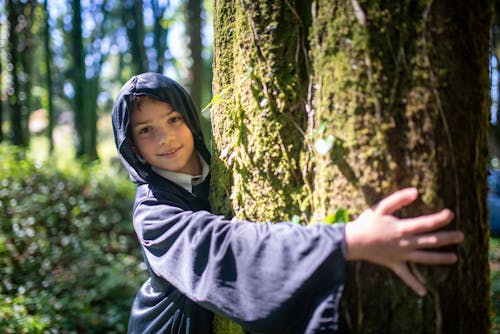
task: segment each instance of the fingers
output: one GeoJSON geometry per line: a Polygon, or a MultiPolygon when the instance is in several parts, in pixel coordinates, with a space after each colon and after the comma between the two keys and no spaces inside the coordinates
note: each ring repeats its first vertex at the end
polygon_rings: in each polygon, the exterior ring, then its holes
{"type": "Polygon", "coordinates": [[[443,231],[439,232],[429,234],[419,235],[401,239],[398,246],[409,249],[426,248],[434,248],[449,245],[455,244],[459,243],[463,241],[464,237],[463,233],[458,231],[443,231]]]}
{"type": "Polygon", "coordinates": [[[417,250],[412,252],[407,255],[407,260],[415,263],[419,263],[428,265],[449,264],[454,264],[457,260],[457,255],[453,253],[447,252],[439,252],[421,251],[417,250]]]}
{"type": "Polygon", "coordinates": [[[413,202],[418,197],[418,192],[416,188],[404,188],[406,189],[399,190],[380,201],[374,208],[375,212],[382,215],[389,215],[393,213],[403,207],[413,202]]]}
{"type": "Polygon", "coordinates": [[[404,235],[410,235],[427,232],[431,231],[444,226],[448,224],[454,217],[453,213],[450,210],[446,209],[436,213],[432,214],[418,217],[400,220],[399,224],[399,228],[403,236],[404,235]]]}
{"type": "Polygon", "coordinates": [[[392,269],[396,274],[398,276],[402,279],[404,283],[410,287],[416,294],[422,297],[426,294],[426,290],[424,287],[410,271],[405,263],[400,263],[400,264],[392,268],[392,269]]]}

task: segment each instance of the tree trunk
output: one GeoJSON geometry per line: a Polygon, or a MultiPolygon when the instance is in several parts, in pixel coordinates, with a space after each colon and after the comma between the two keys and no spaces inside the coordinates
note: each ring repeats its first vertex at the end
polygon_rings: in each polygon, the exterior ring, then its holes
{"type": "Polygon", "coordinates": [[[48,123],[47,136],[49,143],[49,153],[52,154],[54,150],[53,132],[55,124],[55,120],[53,102],[53,90],[52,75],[51,71],[52,67],[51,63],[52,61],[52,54],[50,44],[50,27],[48,5],[48,0],[45,0],[44,3],[44,45],[45,52],[44,54],[45,58],[46,74],[47,96],[47,101],[46,105],[48,117],[48,123]]]}
{"type": "Polygon", "coordinates": [[[153,45],[156,52],[156,65],[154,69],[150,69],[159,73],[163,73],[165,65],[167,61],[165,54],[168,47],[167,43],[167,39],[169,27],[164,24],[164,17],[165,11],[169,5],[168,1],[167,4],[162,6],[157,0],[151,0],[150,3],[153,13],[154,20],[153,25],[153,45]]]}
{"type": "Polygon", "coordinates": [[[135,73],[141,73],[149,71],[149,66],[144,45],[144,40],[145,34],[143,14],[143,0],[124,1],[123,19],[123,23],[127,29],[127,33],[130,44],[130,50],[132,57],[132,61],[135,67],[135,73]]]}
{"type": "MultiPolygon", "coordinates": [[[[497,97],[496,105],[493,103],[492,113],[492,117],[497,121],[492,124],[492,128],[488,139],[490,147],[491,153],[500,159],[500,127],[499,116],[500,84],[500,76],[498,75],[500,67],[500,0],[494,0],[494,5],[493,26],[491,30],[491,55],[496,61],[496,67],[492,68],[492,72],[496,71],[497,75],[497,79],[495,83],[492,82],[493,87],[497,88],[495,93],[497,97]]],[[[494,80],[493,74],[490,79],[494,80]]]]}
{"type": "Polygon", "coordinates": [[[98,82],[99,71],[94,69],[92,72],[96,72],[92,78],[87,78],[86,72],[85,53],[82,31],[82,10],[80,0],[72,0],[72,7],[73,13],[72,30],[73,70],[72,75],[74,90],[74,110],[75,128],[77,136],[76,141],[76,154],[78,158],[82,158],[87,161],[97,160],[96,141],[96,97],[94,93],[95,89],[94,85],[98,82]]]}
{"type": "MultiPolygon", "coordinates": [[[[3,126],[5,117],[4,114],[4,106],[3,91],[3,87],[2,80],[0,80],[0,143],[3,142],[4,138],[3,126]]],[[[0,56],[0,78],[1,78],[5,77],[4,68],[2,65],[3,57],[0,56]]],[[[0,42],[0,47],[4,48],[3,42],[0,42]]],[[[4,10],[4,7],[0,7],[0,11],[1,10],[5,12],[6,8],[4,10]]]]}
{"type": "Polygon", "coordinates": [[[37,5],[37,0],[30,0],[17,5],[21,8],[19,19],[20,18],[19,26],[22,26],[21,30],[17,32],[19,40],[19,47],[20,69],[22,74],[20,77],[21,92],[18,96],[21,102],[21,128],[25,144],[29,145],[30,138],[29,125],[29,119],[32,109],[32,89],[33,67],[33,55],[34,51],[33,38],[33,26],[35,18],[35,8],[37,5]]]}
{"type": "Polygon", "coordinates": [[[196,107],[201,108],[202,91],[204,78],[202,54],[201,22],[201,16],[202,0],[187,0],[186,7],[186,29],[189,40],[188,45],[190,52],[191,64],[189,68],[189,86],[190,94],[196,107]]]}
{"type": "MultiPolygon", "coordinates": [[[[304,1],[236,1],[215,1],[215,31],[214,84],[215,102],[212,111],[214,150],[211,168],[212,178],[211,202],[215,212],[255,221],[273,221],[290,220],[293,216],[302,217],[309,211],[303,179],[304,155],[303,135],[305,131],[306,117],[303,100],[307,93],[306,48],[307,22],[310,18],[304,1]]],[[[219,329],[215,333],[233,333],[219,329]]]]}
{"type": "Polygon", "coordinates": [[[486,171],[488,155],[487,144],[489,107],[488,86],[488,39],[491,17],[491,1],[467,1],[458,6],[453,2],[435,1],[389,2],[385,4],[370,2],[361,4],[354,0],[350,2],[340,1],[318,1],[315,5],[316,15],[311,36],[314,62],[315,110],[316,127],[326,121],[328,125],[325,135],[333,135],[335,142],[333,149],[324,156],[317,154],[315,185],[315,215],[321,217],[333,208],[347,207],[354,215],[397,189],[406,186],[417,186],[421,192],[421,201],[400,213],[405,217],[428,213],[448,207],[456,213],[452,228],[464,231],[467,240],[458,249],[460,260],[457,266],[431,268],[413,267],[414,272],[425,280],[429,293],[425,299],[418,298],[386,270],[363,263],[352,265],[344,300],[345,329],[351,332],[367,333],[382,331],[386,333],[418,332],[427,333],[485,333],[489,331],[489,293],[488,236],[486,171]]]}
{"type": "Polygon", "coordinates": [[[421,195],[417,203],[401,211],[400,216],[421,215],[448,207],[456,213],[451,229],[463,230],[466,241],[456,249],[460,259],[458,265],[429,268],[413,265],[412,270],[424,280],[429,293],[426,298],[419,298],[385,269],[360,262],[349,265],[342,311],[342,332],[365,333],[486,333],[490,331],[489,308],[488,226],[486,194],[487,140],[489,116],[488,49],[492,2],[487,0],[462,2],[459,7],[453,1],[314,1],[312,6],[301,1],[234,1],[215,1],[214,107],[212,111],[213,149],[211,202],[215,212],[256,221],[299,219],[303,222],[320,221],[338,209],[347,209],[352,218],[395,190],[407,186],[417,186],[421,195]]]}
{"type": "Polygon", "coordinates": [[[85,72],[85,56],[83,44],[82,29],[82,17],[80,0],[72,0],[71,4],[72,8],[72,25],[71,36],[72,46],[73,68],[71,74],[73,80],[74,94],[73,104],[74,112],[74,123],[76,134],[76,153],[77,157],[82,157],[85,153],[84,149],[85,123],[84,110],[85,112],[85,91],[86,87],[85,83],[86,79],[85,72]]]}
{"type": "Polygon", "coordinates": [[[7,0],[7,7],[9,27],[8,40],[10,76],[11,81],[10,86],[7,90],[9,111],[11,126],[11,140],[12,144],[27,147],[28,145],[28,139],[26,138],[23,124],[24,120],[23,109],[21,102],[21,98],[23,97],[23,93],[20,78],[22,74],[20,51],[19,31],[17,31],[19,12],[19,8],[23,6],[12,0],[7,0]]]}

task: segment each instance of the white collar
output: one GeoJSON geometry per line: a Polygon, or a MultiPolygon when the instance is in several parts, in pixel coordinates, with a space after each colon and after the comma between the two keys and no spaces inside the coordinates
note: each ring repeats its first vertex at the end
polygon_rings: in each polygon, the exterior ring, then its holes
{"type": "Polygon", "coordinates": [[[205,180],[209,173],[209,165],[198,152],[198,156],[201,164],[202,170],[202,174],[200,175],[194,176],[187,174],[175,172],[170,171],[153,167],[151,169],[161,176],[175,183],[188,191],[192,194],[192,189],[193,185],[197,185],[202,183],[205,180]]]}

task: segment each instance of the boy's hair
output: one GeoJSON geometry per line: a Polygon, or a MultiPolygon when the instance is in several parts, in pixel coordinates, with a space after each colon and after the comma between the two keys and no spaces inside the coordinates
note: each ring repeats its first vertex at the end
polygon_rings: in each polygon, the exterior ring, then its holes
{"type": "Polygon", "coordinates": [[[129,98],[129,103],[131,107],[131,108],[130,112],[140,110],[143,103],[143,102],[147,100],[154,101],[155,99],[147,95],[131,95],[129,98]]]}
{"type": "MultiPolygon", "coordinates": [[[[148,95],[130,95],[129,98],[129,103],[130,109],[129,116],[132,112],[141,110],[141,107],[144,101],[156,101],[154,98],[148,95]]],[[[127,137],[133,144],[133,140],[132,131],[129,123],[127,130],[127,137]]]]}

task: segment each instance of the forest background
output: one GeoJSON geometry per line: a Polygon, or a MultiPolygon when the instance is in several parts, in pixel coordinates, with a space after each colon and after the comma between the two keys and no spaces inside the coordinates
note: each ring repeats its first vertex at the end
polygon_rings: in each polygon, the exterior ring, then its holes
{"type": "MultiPolygon", "coordinates": [[[[0,162],[0,331],[8,333],[78,332],[85,333],[124,333],[133,296],[146,276],[130,222],[130,211],[134,189],[117,161],[110,123],[110,113],[114,98],[125,81],[135,73],[150,71],[165,73],[183,83],[202,112],[205,132],[210,133],[210,106],[216,104],[222,95],[211,96],[213,46],[212,27],[213,5],[211,1],[192,0],[184,1],[33,1],[5,0],[0,3],[0,162]]],[[[490,71],[492,104],[491,151],[496,152],[499,77],[497,67],[500,53],[497,41],[500,29],[495,14],[491,37],[490,71]]],[[[492,237],[490,244],[492,320],[495,331],[500,329],[500,240],[492,237]]],[[[490,169],[499,168],[493,153],[490,169]]]]}

